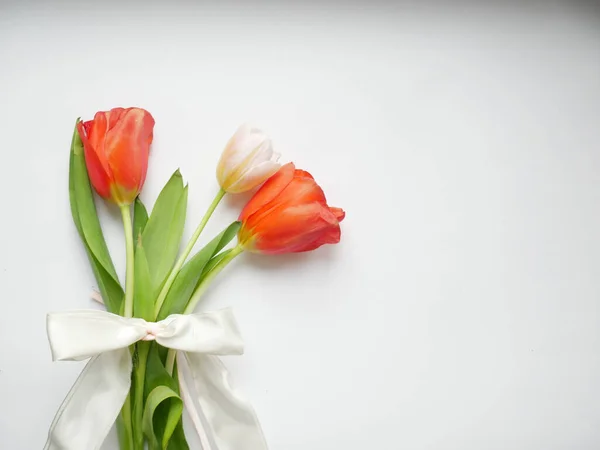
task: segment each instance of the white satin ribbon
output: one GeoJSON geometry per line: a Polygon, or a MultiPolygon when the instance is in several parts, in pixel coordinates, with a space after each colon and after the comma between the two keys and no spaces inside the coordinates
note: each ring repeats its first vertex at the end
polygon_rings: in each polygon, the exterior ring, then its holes
{"type": "Polygon", "coordinates": [[[203,450],[267,450],[267,445],[254,410],[229,384],[229,373],[216,355],[239,355],[243,353],[243,342],[231,309],[188,315],[172,315],[159,322],[151,323],[139,318],[126,318],[103,311],[82,310],[51,314],[47,318],[47,329],[53,360],[79,360],[91,358],[60,407],[52,424],[44,450],[98,450],[112,427],[130,390],[132,365],[128,347],[139,340],[155,340],[160,345],[177,350],[178,372],[182,399],[201,441],[203,450]]]}

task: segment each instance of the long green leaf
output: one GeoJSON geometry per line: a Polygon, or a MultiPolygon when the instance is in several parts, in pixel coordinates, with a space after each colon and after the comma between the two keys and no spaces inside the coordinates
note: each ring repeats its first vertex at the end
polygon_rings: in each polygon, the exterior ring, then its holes
{"type": "Polygon", "coordinates": [[[209,261],[230,242],[237,233],[240,227],[240,222],[234,222],[218,235],[203,248],[189,261],[184,266],[176,277],[163,305],[157,319],[161,320],[171,314],[179,314],[183,312],[203,272],[204,268],[209,261]]]}
{"type": "Polygon", "coordinates": [[[181,418],[183,407],[183,403],[178,394],[167,386],[161,385],[154,388],[149,394],[146,401],[143,420],[144,431],[149,441],[151,450],[158,449],[166,449],[176,427],[181,418]],[[157,439],[154,422],[154,414],[156,410],[162,403],[168,401],[169,409],[167,415],[161,440],[157,439]]]}
{"type": "Polygon", "coordinates": [[[149,218],[143,233],[143,237],[147,260],[155,292],[159,290],[173,266],[178,253],[185,222],[188,190],[183,185],[182,177],[178,169],[173,175],[161,192],[149,218]]]}
{"type": "Polygon", "coordinates": [[[187,442],[183,427],[183,421],[180,421],[177,426],[169,443],[167,450],[189,450],[189,446],[187,442]]]}
{"type": "Polygon", "coordinates": [[[72,153],[73,157],[70,174],[71,201],[76,203],[76,209],[79,221],[78,231],[81,230],[82,236],[85,240],[98,261],[111,276],[118,282],[118,278],[103,235],[96,209],[92,190],[87,172],[82,142],[75,127],[72,143],[72,153]]]}
{"type": "Polygon", "coordinates": [[[165,385],[169,387],[174,391],[178,391],[178,386],[174,379],[166,370],[159,354],[159,349],[164,348],[155,343],[152,343],[147,360],[147,373],[145,381],[145,395],[147,396],[152,389],[159,385],[165,385]]]}
{"type": "MultiPolygon", "coordinates": [[[[174,432],[170,440],[168,445],[167,450],[189,450],[189,446],[184,432],[183,425],[183,420],[180,420],[176,427],[174,432]]],[[[179,386],[178,373],[176,370],[173,375],[174,381],[178,388],[179,393],[179,386]]]]}
{"type": "Polygon", "coordinates": [[[138,239],[135,254],[134,277],[134,316],[142,318],[148,321],[153,321],[154,303],[154,299],[153,292],[148,264],[142,241],[141,235],[138,239]]]}
{"type": "MultiPolygon", "coordinates": [[[[185,435],[182,440],[178,430],[181,428],[181,417],[180,400],[172,399],[161,403],[154,409],[152,421],[153,429],[147,429],[144,425],[144,431],[150,443],[154,438],[154,443],[160,442],[163,445],[169,440],[164,438],[168,433],[173,433],[173,441],[178,443],[185,442],[185,435]],[[170,431],[177,416],[179,416],[178,423],[175,423],[174,431],[170,431]]],[[[178,394],[179,390],[178,382],[168,374],[160,357],[159,352],[160,346],[152,342],[148,356],[145,386],[145,391],[147,398],[158,386],[163,386],[178,394]]],[[[177,447],[174,443],[168,446],[174,450],[184,450],[188,448],[187,444],[177,447]]],[[[148,420],[145,417],[144,424],[148,420]]]]}
{"type": "Polygon", "coordinates": [[[231,249],[227,249],[211,258],[210,260],[205,266],[203,270],[200,278],[198,282],[200,282],[208,272],[209,272],[223,259],[233,250],[231,249]]]}
{"type": "Polygon", "coordinates": [[[85,164],[82,142],[75,127],[71,145],[69,167],[69,193],[71,210],[75,226],[83,242],[86,251],[101,294],[108,311],[119,314],[124,295],[106,245],[97,215],[92,192],[85,164]]]}
{"type": "Polygon", "coordinates": [[[80,235],[81,239],[85,242],[84,234],[81,226],[75,193],[75,179],[74,175],[75,165],[75,157],[74,148],[76,135],[78,134],[76,127],[74,134],[72,138],[71,146],[69,156],[69,197],[72,216],[75,225],[79,235],[80,235]]]}
{"type": "Polygon", "coordinates": [[[148,220],[148,214],[146,209],[142,201],[137,197],[134,203],[133,234],[135,240],[143,233],[148,220]]]}
{"type": "Polygon", "coordinates": [[[95,277],[104,303],[108,311],[117,314],[122,314],[124,292],[122,288],[96,259],[87,245],[86,243],[85,246],[92,268],[95,277]]]}

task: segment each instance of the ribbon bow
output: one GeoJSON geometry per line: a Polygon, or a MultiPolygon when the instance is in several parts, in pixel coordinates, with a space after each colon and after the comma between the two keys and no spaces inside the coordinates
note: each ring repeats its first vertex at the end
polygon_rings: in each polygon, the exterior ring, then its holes
{"type": "Polygon", "coordinates": [[[103,311],[82,310],[51,314],[47,318],[47,332],[54,360],[81,360],[91,358],[60,407],[51,426],[44,450],[98,450],[112,427],[127,397],[131,383],[132,362],[128,347],[140,340],[154,340],[162,346],[177,350],[177,364],[182,399],[201,441],[203,450],[268,450],[259,422],[252,407],[230,385],[228,372],[217,355],[239,355],[243,353],[243,341],[230,308],[217,311],[188,315],[172,315],[161,321],[152,323],[139,318],[126,318],[103,311]]]}

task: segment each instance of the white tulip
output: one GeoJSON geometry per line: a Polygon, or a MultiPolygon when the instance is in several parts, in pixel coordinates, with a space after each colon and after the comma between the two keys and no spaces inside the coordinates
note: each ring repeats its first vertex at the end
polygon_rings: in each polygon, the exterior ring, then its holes
{"type": "Polygon", "coordinates": [[[217,166],[217,179],[222,189],[228,193],[242,193],[257,187],[278,171],[281,165],[278,161],[280,155],[274,152],[271,140],[260,130],[246,124],[239,127],[227,144],[217,166]]]}

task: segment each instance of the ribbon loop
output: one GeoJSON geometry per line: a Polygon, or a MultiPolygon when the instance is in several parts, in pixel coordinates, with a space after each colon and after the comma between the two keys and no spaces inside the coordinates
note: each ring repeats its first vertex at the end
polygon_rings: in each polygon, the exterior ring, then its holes
{"type": "Polygon", "coordinates": [[[101,353],[127,347],[141,339],[146,335],[146,323],[143,319],[135,318],[126,318],[103,311],[93,310],[76,310],[67,312],[47,314],[47,333],[54,361],[75,360],[84,360],[101,353]]]}

